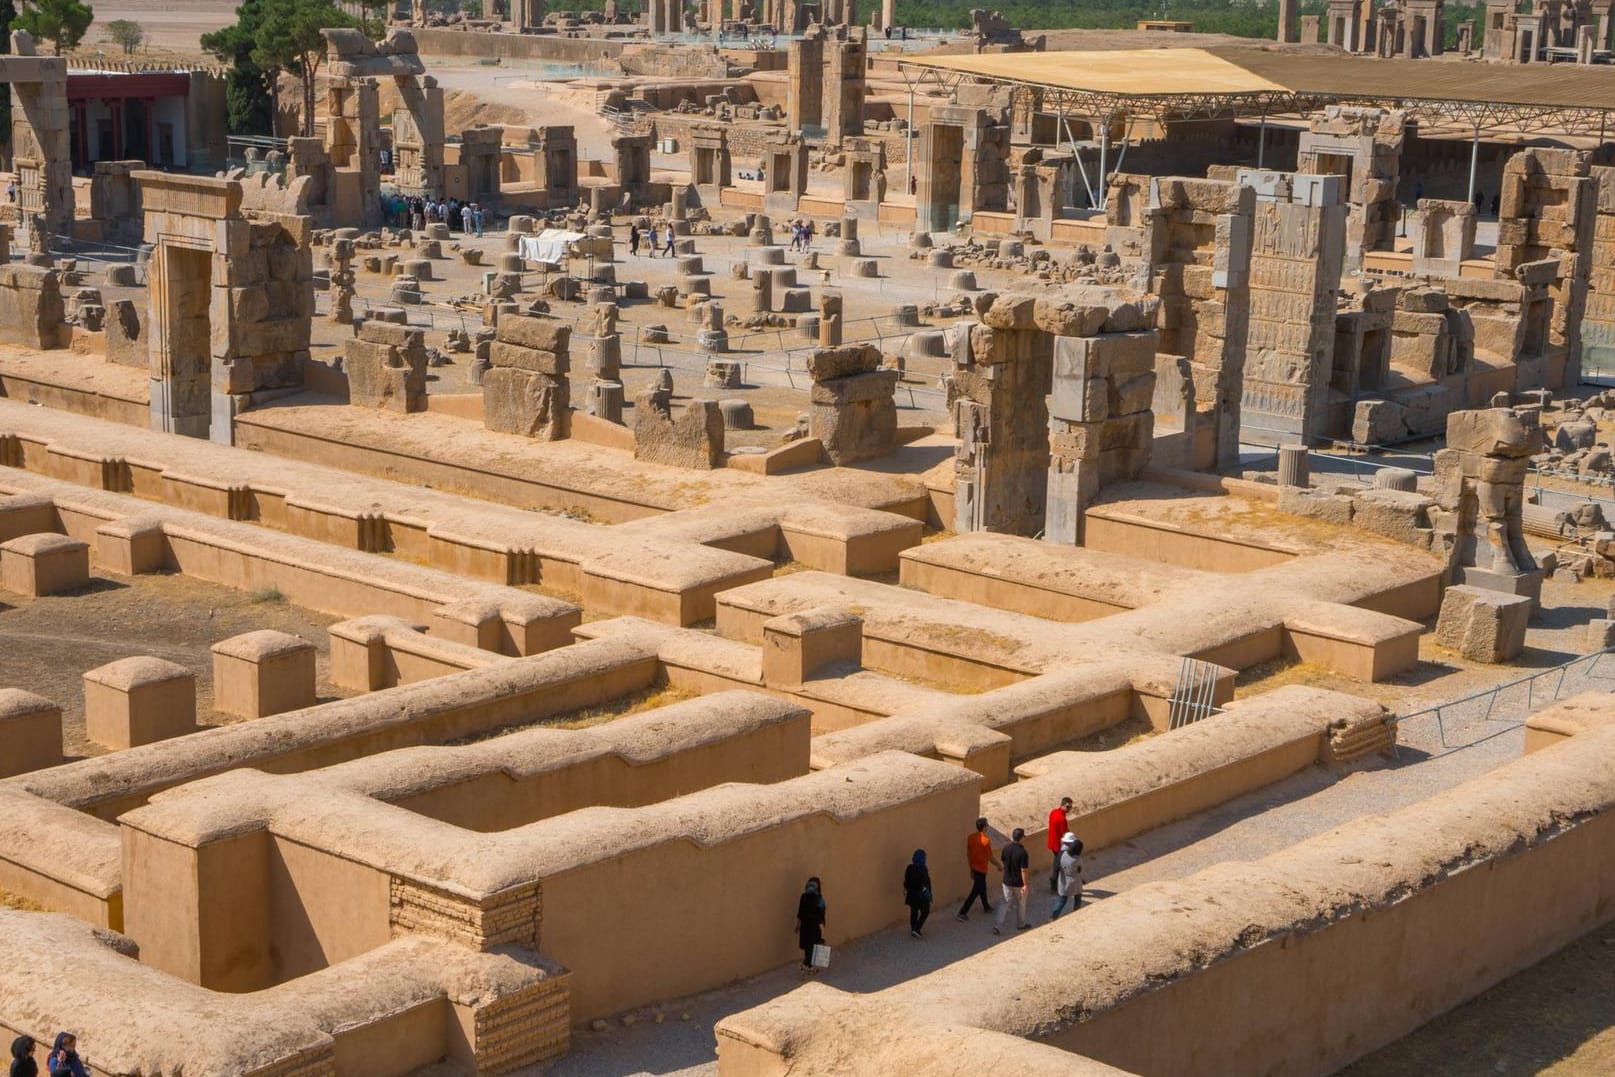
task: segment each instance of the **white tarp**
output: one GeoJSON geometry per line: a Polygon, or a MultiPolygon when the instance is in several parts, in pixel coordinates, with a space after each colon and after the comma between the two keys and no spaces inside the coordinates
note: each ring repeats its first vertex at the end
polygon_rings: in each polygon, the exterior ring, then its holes
{"type": "Polygon", "coordinates": [[[583,234],[561,229],[545,229],[537,234],[520,237],[519,252],[524,260],[558,264],[564,263],[572,243],[586,238],[583,234]]]}

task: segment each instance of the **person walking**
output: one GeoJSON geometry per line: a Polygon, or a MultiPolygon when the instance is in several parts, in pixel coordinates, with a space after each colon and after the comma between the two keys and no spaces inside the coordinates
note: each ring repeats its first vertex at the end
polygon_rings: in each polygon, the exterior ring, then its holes
{"type": "Polygon", "coordinates": [[[1063,912],[1069,899],[1074,910],[1082,906],[1082,870],[1080,858],[1083,846],[1081,841],[1073,833],[1067,832],[1062,839],[1062,848],[1056,859],[1056,878],[1057,882],[1056,897],[1050,916],[1051,921],[1057,919],[1063,912]]]}
{"type": "Polygon", "coordinates": [[[983,912],[991,914],[993,910],[987,896],[987,873],[990,867],[998,866],[997,858],[993,855],[991,842],[986,833],[988,821],[984,816],[976,820],[975,831],[966,838],[967,862],[972,879],[972,888],[968,897],[957,913],[955,918],[962,922],[967,921],[972,904],[979,898],[983,912]]]}
{"type": "Polygon", "coordinates": [[[39,1069],[34,1057],[36,1042],[32,1037],[24,1035],[13,1039],[11,1046],[11,1058],[9,1077],[37,1077],[39,1069]]]}
{"type": "Polygon", "coordinates": [[[1013,906],[1016,911],[1017,930],[1026,930],[1031,927],[1026,911],[1029,856],[1022,842],[1025,836],[1024,828],[1017,827],[1012,831],[1011,840],[1000,852],[1003,873],[1002,878],[1002,900],[995,915],[994,935],[1001,935],[1007,912],[1013,906]]]}
{"type": "Polygon", "coordinates": [[[815,222],[810,218],[803,224],[802,243],[802,250],[805,252],[810,251],[816,235],[816,229],[815,222]]]}
{"type": "Polygon", "coordinates": [[[648,247],[647,256],[654,257],[657,245],[657,228],[653,223],[647,230],[648,247]]]}
{"type": "Polygon", "coordinates": [[[1050,811],[1046,840],[1046,844],[1053,858],[1057,859],[1059,854],[1063,837],[1069,831],[1068,816],[1073,806],[1073,799],[1067,796],[1061,798],[1058,806],[1050,811]]]}
{"type": "Polygon", "coordinates": [[[923,927],[931,911],[932,899],[931,879],[926,862],[926,853],[922,848],[913,853],[911,863],[906,867],[903,882],[905,901],[910,911],[910,933],[912,938],[918,939],[923,937],[923,927]]]}
{"type": "Polygon", "coordinates": [[[827,906],[822,894],[820,879],[816,876],[809,879],[799,900],[796,924],[799,948],[803,951],[802,967],[809,976],[816,971],[812,962],[813,949],[823,943],[823,932],[826,922],[827,906]]]}
{"type": "Polygon", "coordinates": [[[630,252],[631,256],[638,256],[641,235],[636,221],[630,225],[630,229],[628,237],[630,252]]]}
{"type": "Polygon", "coordinates": [[[666,228],[664,254],[671,259],[675,254],[675,234],[672,226],[670,222],[666,228]]]}
{"type": "Polygon", "coordinates": [[[47,1059],[47,1072],[50,1077],[88,1077],[86,1069],[76,1051],[76,1036],[63,1030],[57,1036],[54,1042],[54,1047],[47,1059]]]}

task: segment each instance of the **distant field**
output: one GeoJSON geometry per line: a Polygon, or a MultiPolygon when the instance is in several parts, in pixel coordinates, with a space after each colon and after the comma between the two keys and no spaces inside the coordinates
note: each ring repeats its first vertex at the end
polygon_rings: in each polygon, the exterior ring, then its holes
{"type": "Polygon", "coordinates": [[[93,5],[96,18],[79,50],[80,54],[103,48],[109,58],[121,58],[121,49],[105,41],[104,27],[113,20],[126,19],[140,24],[145,31],[147,43],[152,51],[199,53],[198,38],[203,34],[234,22],[235,0],[98,0],[93,5]]]}

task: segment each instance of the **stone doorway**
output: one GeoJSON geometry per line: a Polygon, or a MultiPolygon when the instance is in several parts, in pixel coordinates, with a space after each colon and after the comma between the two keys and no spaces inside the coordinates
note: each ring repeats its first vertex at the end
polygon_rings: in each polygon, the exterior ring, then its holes
{"type": "Polygon", "coordinates": [[[155,320],[151,409],[152,424],[155,429],[204,439],[210,437],[211,411],[212,324],[210,311],[213,253],[208,249],[160,241],[150,261],[151,306],[162,315],[155,320]]]}

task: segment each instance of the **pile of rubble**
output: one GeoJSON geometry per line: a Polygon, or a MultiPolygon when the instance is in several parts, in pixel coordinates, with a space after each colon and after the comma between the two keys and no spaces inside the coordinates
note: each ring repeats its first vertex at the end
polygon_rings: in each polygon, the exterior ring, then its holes
{"type": "Polygon", "coordinates": [[[1542,420],[1546,436],[1546,450],[1533,457],[1532,462],[1542,471],[1577,477],[1607,479],[1615,472],[1608,436],[1599,428],[1602,423],[1615,422],[1615,389],[1583,399],[1570,399],[1544,404],[1542,420]]]}

